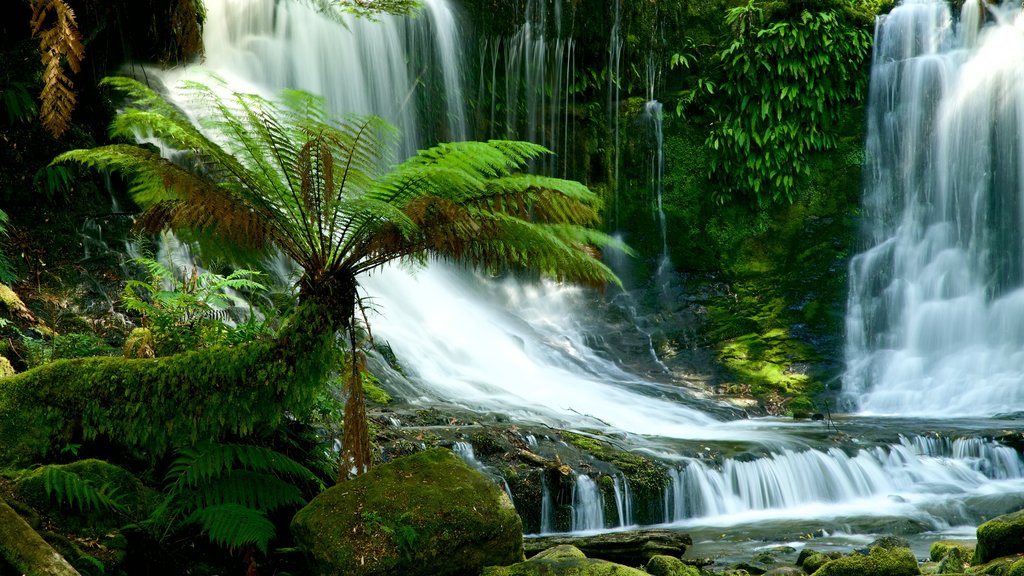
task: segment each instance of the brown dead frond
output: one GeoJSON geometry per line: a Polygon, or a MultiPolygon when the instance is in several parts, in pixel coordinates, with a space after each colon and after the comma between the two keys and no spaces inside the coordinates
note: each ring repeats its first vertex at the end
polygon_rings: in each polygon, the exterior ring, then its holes
{"type": "Polygon", "coordinates": [[[40,119],[43,125],[55,138],[61,136],[70,126],[71,116],[76,104],[77,96],[73,89],[73,83],[64,70],[61,59],[66,60],[68,68],[75,73],[79,73],[85,52],[73,10],[62,0],[34,0],[31,24],[33,37],[39,36],[41,60],[44,66],[42,90],[40,94],[40,119]]]}

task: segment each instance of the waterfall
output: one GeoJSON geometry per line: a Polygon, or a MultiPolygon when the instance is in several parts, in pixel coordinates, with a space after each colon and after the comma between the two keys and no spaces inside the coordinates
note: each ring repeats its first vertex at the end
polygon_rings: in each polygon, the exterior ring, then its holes
{"type": "Polygon", "coordinates": [[[621,224],[620,218],[619,191],[620,180],[619,173],[621,163],[620,150],[620,119],[622,67],[623,41],[621,27],[621,0],[615,0],[613,23],[609,40],[607,84],[609,125],[613,135],[612,174],[611,184],[614,195],[614,203],[612,213],[612,228],[618,228],[621,224]]]}
{"type": "Polygon", "coordinates": [[[630,526],[635,524],[633,513],[633,497],[628,479],[625,475],[620,473],[613,476],[613,487],[619,527],[623,527],[630,526]]]}
{"type": "MultiPolygon", "coordinates": [[[[664,152],[663,104],[652,97],[645,103],[645,113],[651,124],[651,128],[653,144],[650,156],[650,178],[652,190],[654,197],[654,208],[659,227],[661,244],[661,252],[659,266],[659,274],[665,273],[671,266],[667,242],[667,226],[663,203],[663,185],[665,165],[664,152]]],[[[652,86],[650,93],[654,91],[652,86]]]]}
{"type": "Polygon", "coordinates": [[[536,168],[547,174],[567,177],[569,170],[568,161],[571,155],[567,153],[573,134],[572,108],[575,103],[575,92],[571,89],[576,73],[575,40],[561,35],[561,2],[556,1],[549,15],[546,1],[527,0],[523,24],[509,37],[485,37],[480,40],[480,69],[478,81],[478,102],[490,102],[487,137],[525,140],[543,145],[556,154],[545,158],[536,168]],[[498,110],[504,110],[503,119],[498,110]]]}
{"type": "Polygon", "coordinates": [[[868,110],[864,208],[866,249],[851,261],[844,390],[864,413],[950,416],[991,415],[1024,410],[1024,175],[1020,170],[1024,163],[1024,79],[1020,66],[1024,53],[1024,37],[1019,32],[1020,10],[1007,4],[999,8],[973,0],[965,1],[959,19],[953,17],[946,3],[936,0],[906,1],[878,20],[868,110]]]}
{"type": "Polygon", "coordinates": [[[585,474],[577,474],[572,492],[572,499],[571,532],[599,530],[604,528],[604,521],[603,502],[601,493],[595,481],[585,474]]]}
{"type": "Polygon", "coordinates": [[[1012,448],[977,438],[945,439],[919,437],[901,439],[898,444],[866,448],[849,455],[838,448],[797,450],[785,449],[760,458],[742,460],[728,459],[716,466],[701,460],[692,460],[682,469],[670,469],[665,506],[668,522],[741,518],[796,517],[849,514],[855,511],[867,515],[888,513],[911,506],[918,512],[935,515],[929,520],[941,526],[947,517],[960,515],[959,520],[977,521],[968,510],[959,510],[963,501],[991,491],[1000,482],[1012,492],[1024,485],[1024,461],[1012,448]]]}

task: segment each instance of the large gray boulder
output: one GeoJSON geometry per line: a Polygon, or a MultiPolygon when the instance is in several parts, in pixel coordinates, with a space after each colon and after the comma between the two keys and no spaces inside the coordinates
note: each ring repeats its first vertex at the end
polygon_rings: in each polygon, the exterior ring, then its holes
{"type": "Polygon", "coordinates": [[[307,555],[311,574],[360,576],[379,575],[433,576],[479,574],[485,566],[513,564],[523,560],[522,523],[507,495],[489,479],[471,468],[448,449],[434,449],[398,459],[326,490],[296,514],[290,527],[297,544],[307,555]]]}

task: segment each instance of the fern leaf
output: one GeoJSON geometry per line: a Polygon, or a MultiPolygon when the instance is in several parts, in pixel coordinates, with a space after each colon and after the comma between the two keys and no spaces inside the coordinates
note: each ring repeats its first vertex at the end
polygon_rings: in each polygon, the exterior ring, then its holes
{"type": "Polygon", "coordinates": [[[84,49],[73,11],[63,0],[34,0],[31,24],[33,36],[39,37],[41,59],[44,66],[43,87],[40,96],[40,118],[43,125],[56,139],[69,128],[71,116],[76,104],[76,97],[71,79],[65,74],[62,65],[62,59],[67,62],[67,66],[75,73],[79,73],[84,55],[84,49]],[[45,27],[49,20],[48,15],[53,12],[53,24],[50,28],[45,27]]]}
{"type": "Polygon", "coordinates": [[[84,511],[95,510],[109,510],[119,512],[124,512],[124,507],[116,490],[112,485],[108,484],[98,488],[90,481],[83,478],[77,473],[67,471],[57,466],[46,466],[42,470],[44,489],[48,497],[56,500],[59,505],[64,505],[84,511]]]}
{"type": "Polygon", "coordinates": [[[300,507],[306,503],[299,489],[293,484],[271,475],[243,470],[234,470],[214,480],[198,485],[188,494],[183,496],[195,509],[222,504],[237,504],[268,512],[284,507],[300,507]]]}
{"type": "Polygon", "coordinates": [[[244,546],[254,546],[266,555],[269,542],[275,535],[274,525],[261,511],[237,504],[220,504],[200,509],[194,512],[187,518],[185,522],[198,524],[211,541],[232,551],[236,550],[244,546]]]}
{"type": "Polygon", "coordinates": [[[236,464],[244,470],[289,477],[305,481],[318,483],[317,477],[306,467],[292,459],[271,449],[257,446],[232,444],[201,444],[193,448],[181,449],[167,474],[167,480],[180,490],[195,487],[225,475],[236,468],[236,464]]]}

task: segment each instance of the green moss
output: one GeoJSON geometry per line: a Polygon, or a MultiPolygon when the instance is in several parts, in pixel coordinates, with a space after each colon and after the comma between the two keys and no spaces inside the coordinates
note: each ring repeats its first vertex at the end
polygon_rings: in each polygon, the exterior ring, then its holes
{"type": "Polygon", "coordinates": [[[677,558],[670,556],[662,555],[658,555],[651,558],[645,568],[647,573],[653,576],[700,576],[700,572],[697,568],[685,564],[677,558]]]}
{"type": "Polygon", "coordinates": [[[1024,559],[1016,560],[1010,567],[1007,576],[1024,576],[1024,559]]]}
{"type": "Polygon", "coordinates": [[[363,376],[362,384],[364,393],[367,399],[375,404],[386,405],[392,401],[392,397],[384,390],[379,386],[380,382],[373,374],[366,372],[363,376]]]}
{"type": "Polygon", "coordinates": [[[929,556],[931,561],[938,562],[944,558],[951,549],[956,548],[960,550],[964,558],[972,558],[974,551],[974,547],[967,542],[955,540],[940,540],[932,543],[929,549],[929,556]]]}
{"type": "Polygon", "coordinates": [[[0,378],[2,378],[14,375],[16,372],[8,359],[4,356],[0,356],[0,378]]]}
{"type": "Polygon", "coordinates": [[[233,347],[216,347],[162,358],[130,359],[104,357],[56,361],[0,381],[0,463],[23,465],[47,456],[67,444],[93,440],[107,442],[134,456],[155,459],[168,452],[171,448],[231,436],[246,436],[261,426],[274,426],[289,412],[303,414],[315,400],[335,350],[330,332],[322,328],[323,315],[311,305],[301,307],[277,341],[259,341],[233,347]]]}
{"type": "Polygon", "coordinates": [[[642,456],[616,449],[605,443],[589,437],[573,433],[562,431],[560,434],[563,440],[602,461],[612,464],[626,475],[631,487],[635,491],[661,491],[667,483],[667,478],[662,467],[642,456]]]}
{"type": "MultiPolygon", "coordinates": [[[[856,553],[827,562],[814,572],[814,576],[914,576],[920,574],[920,570],[913,552],[908,548],[887,548],[880,546],[876,546],[866,555],[856,553]]],[[[805,560],[805,570],[808,565],[805,560]]]]}
{"type": "Polygon", "coordinates": [[[522,558],[522,523],[507,497],[494,483],[467,465],[449,449],[432,449],[385,464],[323,492],[295,515],[291,527],[296,541],[308,554],[314,574],[388,574],[435,575],[477,573],[484,565],[516,562],[522,558]]]}
{"type": "Polygon", "coordinates": [[[1024,552],[1024,510],[1000,516],[982,524],[977,529],[977,543],[973,557],[972,564],[984,564],[996,558],[1007,556],[1024,552]]]}

